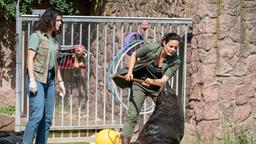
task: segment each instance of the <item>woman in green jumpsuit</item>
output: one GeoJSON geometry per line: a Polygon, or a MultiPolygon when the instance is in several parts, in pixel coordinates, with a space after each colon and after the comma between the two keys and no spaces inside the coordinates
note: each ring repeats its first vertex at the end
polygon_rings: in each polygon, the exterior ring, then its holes
{"type": "Polygon", "coordinates": [[[132,53],[130,60],[129,67],[122,69],[116,73],[113,77],[114,82],[121,88],[126,88],[130,87],[131,89],[128,112],[125,122],[123,130],[122,141],[123,144],[128,144],[132,136],[134,127],[136,125],[139,113],[146,97],[146,96],[150,96],[155,103],[156,101],[160,87],[156,87],[153,85],[163,86],[175,73],[180,66],[181,65],[181,61],[176,53],[180,43],[181,39],[179,35],[175,33],[168,33],[162,38],[161,44],[155,43],[149,43],[145,42],[141,48],[132,53]],[[141,79],[146,81],[143,83],[133,82],[132,79],[134,78],[141,79]],[[118,77],[120,75],[124,75],[125,79],[118,77]]]}

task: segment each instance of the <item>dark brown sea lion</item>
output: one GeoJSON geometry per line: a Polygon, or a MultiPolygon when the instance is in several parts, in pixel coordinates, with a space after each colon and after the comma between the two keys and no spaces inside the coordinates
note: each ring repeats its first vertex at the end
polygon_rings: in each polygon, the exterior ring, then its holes
{"type": "Polygon", "coordinates": [[[157,100],[155,109],[154,111],[147,122],[144,126],[139,135],[136,141],[130,144],[179,144],[184,134],[184,114],[182,106],[180,99],[171,88],[169,85],[166,85],[161,91],[157,100]]]}

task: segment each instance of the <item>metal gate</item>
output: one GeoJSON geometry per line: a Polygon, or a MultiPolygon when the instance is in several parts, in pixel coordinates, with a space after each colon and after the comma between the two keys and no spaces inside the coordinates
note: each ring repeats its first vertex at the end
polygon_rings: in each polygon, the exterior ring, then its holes
{"type": "MultiPolygon", "coordinates": [[[[95,132],[100,129],[107,128],[121,129],[126,111],[123,105],[116,101],[106,87],[107,75],[110,65],[114,57],[123,45],[123,39],[129,32],[136,31],[143,34],[147,40],[154,42],[159,41],[165,33],[172,32],[176,32],[183,37],[183,42],[179,49],[178,53],[182,59],[183,65],[172,79],[173,87],[180,98],[185,110],[186,80],[186,60],[187,38],[188,26],[192,23],[191,19],[181,18],[159,18],[137,17],[111,17],[89,16],[64,16],[63,21],[62,34],[58,38],[62,48],[78,44],[83,44],[86,48],[87,52],[86,63],[86,69],[63,69],[62,73],[66,88],[68,91],[65,97],[56,96],[56,103],[53,123],[50,129],[54,131],[51,135],[52,138],[59,138],[69,140],[74,136],[78,142],[78,138],[87,138],[91,136],[90,132],[95,132]],[[148,29],[144,30],[141,28],[141,24],[145,19],[150,25],[148,29]]],[[[24,81],[26,65],[25,63],[27,43],[29,35],[33,32],[33,26],[38,19],[38,15],[22,15],[17,17],[16,50],[16,122],[15,131],[23,131],[28,118],[29,110],[28,98],[24,89],[24,81]]],[[[119,97],[123,103],[127,104],[129,90],[119,90],[119,97]]],[[[148,119],[150,112],[141,115],[141,123],[143,123],[148,119]]],[[[126,66],[129,55],[121,60],[121,66],[126,66]]],[[[151,107],[152,103],[149,99],[145,104],[145,108],[151,107]]]]}

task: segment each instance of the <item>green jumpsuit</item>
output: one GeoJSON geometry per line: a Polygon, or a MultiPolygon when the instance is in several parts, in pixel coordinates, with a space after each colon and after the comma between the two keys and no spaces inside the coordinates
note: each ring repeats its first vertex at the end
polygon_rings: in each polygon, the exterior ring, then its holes
{"type": "MultiPolygon", "coordinates": [[[[154,61],[157,56],[159,56],[161,51],[164,47],[157,43],[146,43],[136,51],[136,57],[139,58],[136,62],[133,71],[134,78],[147,79],[145,78],[160,79],[164,74],[170,79],[175,73],[180,66],[181,62],[177,54],[176,53],[171,56],[168,56],[164,62],[162,67],[158,67],[154,66],[154,61]]],[[[128,111],[123,130],[124,137],[131,138],[133,133],[133,130],[137,122],[138,116],[142,106],[146,97],[146,96],[150,96],[155,103],[157,98],[159,89],[146,87],[136,82],[127,81],[117,76],[126,74],[129,68],[123,68],[113,75],[113,79],[116,85],[121,88],[131,88],[128,111]]]]}

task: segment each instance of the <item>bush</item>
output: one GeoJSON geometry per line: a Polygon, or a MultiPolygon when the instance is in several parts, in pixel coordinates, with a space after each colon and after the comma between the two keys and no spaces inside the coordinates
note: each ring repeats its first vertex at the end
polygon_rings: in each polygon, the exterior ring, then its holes
{"type": "Polygon", "coordinates": [[[15,107],[13,106],[6,106],[4,107],[0,107],[0,114],[13,115],[15,114],[15,107]]]}

